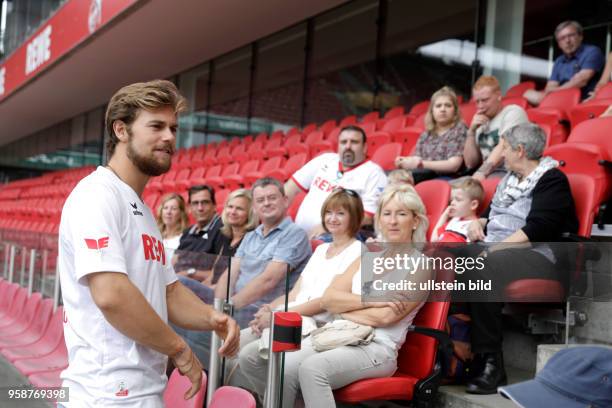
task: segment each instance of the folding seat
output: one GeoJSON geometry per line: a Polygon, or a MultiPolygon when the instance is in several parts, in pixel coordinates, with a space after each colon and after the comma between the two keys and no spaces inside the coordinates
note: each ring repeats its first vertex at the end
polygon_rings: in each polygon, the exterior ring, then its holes
{"type": "Polygon", "coordinates": [[[230,153],[231,152],[231,148],[230,146],[226,146],[221,148],[217,151],[216,159],[218,164],[222,165],[226,165],[232,161],[232,157],[230,153]]]}
{"type": "Polygon", "coordinates": [[[2,331],[8,327],[16,323],[25,306],[27,298],[27,289],[20,287],[18,287],[12,301],[4,315],[0,317],[0,331],[2,331]]]}
{"type": "Polygon", "coordinates": [[[252,143],[254,139],[252,135],[248,135],[242,138],[242,144],[245,145],[245,149],[246,148],[252,143]]]}
{"type": "Polygon", "coordinates": [[[23,308],[10,325],[3,325],[0,331],[0,348],[3,343],[3,340],[22,334],[31,326],[39,309],[42,299],[41,293],[35,292],[31,296],[27,297],[23,308]]]}
{"type": "Polygon", "coordinates": [[[515,85],[509,88],[506,92],[505,96],[506,98],[511,97],[521,97],[521,99],[523,95],[527,90],[534,89],[536,85],[534,81],[526,81],[515,85]]]}
{"type": "Polygon", "coordinates": [[[381,131],[388,132],[393,132],[397,130],[401,129],[407,126],[407,117],[400,115],[387,120],[384,124],[380,129],[381,131]]]}
{"type": "Polygon", "coordinates": [[[197,167],[202,167],[204,164],[204,155],[205,157],[206,150],[205,146],[200,146],[194,153],[189,164],[189,166],[193,169],[197,167]]]}
{"type": "Polygon", "coordinates": [[[402,106],[398,106],[388,110],[385,114],[383,118],[387,120],[389,120],[404,115],[404,107],[402,106]]]}
{"type": "Polygon", "coordinates": [[[422,131],[425,130],[425,122],[426,112],[417,117],[411,126],[412,127],[416,127],[421,129],[422,131]]]}
{"type": "Polygon", "coordinates": [[[484,198],[482,203],[479,209],[480,212],[484,211],[490,204],[495,193],[497,186],[502,178],[496,177],[489,177],[482,181],[481,183],[483,187],[484,191],[484,198]]]}
{"type": "Polygon", "coordinates": [[[224,139],[219,142],[218,142],[217,146],[217,150],[221,149],[221,148],[229,146],[229,141],[226,139],[224,139]]]}
{"type": "Polygon", "coordinates": [[[472,119],[475,114],[477,109],[475,104],[473,103],[466,103],[459,106],[460,110],[461,116],[465,124],[469,126],[471,123],[472,119]]]}
{"type": "MultiPolygon", "coordinates": [[[[504,291],[504,297],[507,302],[546,302],[557,303],[564,302],[566,297],[566,290],[560,282],[555,280],[530,278],[532,279],[520,279],[509,284],[504,291]]],[[[569,174],[567,175],[576,209],[576,213],[579,223],[578,235],[585,238],[590,237],[593,223],[597,209],[598,204],[597,197],[597,183],[593,178],[585,174],[569,174]]],[[[570,275],[570,289],[574,289],[575,283],[583,272],[579,266],[571,277],[570,275]]]]}
{"type": "Polygon", "coordinates": [[[164,180],[162,184],[163,184],[164,188],[164,194],[184,189],[184,185],[188,183],[189,178],[191,171],[189,168],[184,168],[179,170],[174,180],[175,181],[168,181],[164,180]]]}
{"type": "Polygon", "coordinates": [[[344,117],[340,122],[338,126],[341,128],[349,125],[353,125],[357,124],[357,116],[355,115],[351,115],[344,117]]]}
{"type": "Polygon", "coordinates": [[[274,169],[264,174],[264,176],[269,177],[273,177],[277,179],[282,182],[286,181],[298,170],[307,163],[309,156],[305,153],[298,153],[300,154],[291,155],[283,167],[281,168],[274,169]]]}
{"type": "MultiPolygon", "coordinates": [[[[204,402],[207,385],[207,377],[206,372],[202,371],[201,387],[194,397],[188,400],[183,399],[186,390],[190,389],[192,385],[189,378],[180,374],[179,370],[175,368],[170,377],[163,395],[164,406],[175,408],[200,408],[204,406],[204,402]]],[[[227,406],[238,407],[240,405],[225,405],[227,406]]]]}
{"type": "Polygon", "coordinates": [[[243,164],[238,174],[234,174],[224,177],[223,182],[225,187],[232,191],[242,187],[246,184],[245,179],[246,174],[257,171],[259,167],[260,161],[258,160],[250,160],[243,164]]]}
{"type": "Polygon", "coordinates": [[[556,119],[559,121],[569,121],[569,111],[580,103],[580,90],[577,88],[569,88],[549,93],[542,100],[537,108],[529,109],[530,117],[538,118],[551,117],[556,119]]]}
{"type": "Polygon", "coordinates": [[[252,394],[244,389],[231,386],[222,386],[215,391],[211,400],[209,408],[222,408],[229,407],[252,408],[256,408],[256,401],[252,394]]]}
{"type": "Polygon", "coordinates": [[[361,123],[363,124],[373,122],[375,123],[380,117],[380,113],[377,111],[373,111],[368,113],[361,118],[361,123]]]}
{"type": "Polygon", "coordinates": [[[250,187],[258,179],[263,177],[270,172],[274,170],[282,168],[285,162],[285,158],[280,156],[276,156],[269,159],[263,163],[258,171],[250,172],[246,174],[244,179],[246,184],[245,187],[250,187]]]}
{"type": "Polygon", "coordinates": [[[212,187],[216,190],[224,186],[224,181],[227,176],[236,175],[238,174],[240,164],[236,161],[225,166],[222,171],[220,175],[216,176],[206,177],[206,183],[212,187]]]}
{"type": "Polygon", "coordinates": [[[268,141],[268,137],[267,133],[263,132],[261,133],[260,133],[255,137],[254,142],[258,142],[262,144],[264,144],[268,141]]]}
{"type": "Polygon", "coordinates": [[[337,126],[335,120],[328,120],[321,125],[318,130],[322,131],[325,135],[326,136],[337,126]]]}
{"type": "Polygon", "coordinates": [[[429,180],[419,183],[414,187],[425,205],[429,222],[427,234],[427,240],[429,241],[435,225],[446,208],[449,204],[451,187],[447,181],[438,179],[429,180]]]}
{"type": "Polygon", "coordinates": [[[320,131],[314,131],[307,135],[303,143],[299,143],[291,145],[287,148],[288,154],[289,157],[296,154],[304,153],[310,156],[311,150],[316,143],[323,141],[324,137],[324,133],[320,131]]]}
{"type": "Polygon", "coordinates": [[[586,120],[593,119],[599,117],[612,103],[612,99],[595,99],[576,106],[570,110],[569,114],[569,118],[571,125],[572,130],[577,124],[586,120]]]}
{"type": "Polygon", "coordinates": [[[232,150],[230,154],[232,161],[236,161],[240,163],[242,163],[246,162],[249,158],[249,156],[246,151],[248,145],[244,144],[237,144],[232,150]]]}
{"type": "Polygon", "coordinates": [[[20,359],[14,362],[14,366],[25,376],[29,376],[36,373],[46,372],[66,368],[68,365],[68,355],[66,346],[64,341],[60,341],[54,349],[49,353],[43,356],[20,359]]]}
{"type": "Polygon", "coordinates": [[[44,388],[61,387],[62,383],[60,376],[63,369],[58,369],[56,370],[48,371],[46,372],[33,374],[28,377],[29,382],[35,387],[40,388],[44,388]]]}
{"type": "Polygon", "coordinates": [[[449,302],[426,302],[418,313],[409,329],[404,343],[398,353],[397,361],[398,367],[393,376],[360,380],[344,387],[334,391],[334,396],[337,402],[350,403],[357,403],[363,401],[400,400],[413,402],[412,406],[419,407],[428,406],[434,398],[443,376],[439,363],[444,358],[449,358],[452,353],[452,346],[446,331],[446,325],[449,306],[449,302]]]}
{"type": "Polygon", "coordinates": [[[223,209],[226,201],[231,191],[228,189],[223,189],[223,188],[215,191],[216,206],[217,212],[218,214],[222,214],[223,209]]]}
{"type": "Polygon", "coordinates": [[[547,147],[551,146],[555,144],[562,143],[563,141],[554,138],[553,135],[551,127],[549,124],[538,124],[538,125],[544,132],[546,136],[546,142],[545,147],[547,147]]]}
{"type": "Polygon", "coordinates": [[[368,157],[372,157],[380,146],[390,143],[392,138],[390,133],[386,132],[379,131],[373,133],[367,137],[367,153],[368,157]]]}
{"type": "Polygon", "coordinates": [[[209,144],[206,149],[206,151],[202,159],[202,164],[205,166],[212,166],[217,164],[217,159],[216,157],[218,149],[213,145],[209,144]]]}
{"type": "Polygon", "coordinates": [[[299,191],[294,198],[291,203],[287,211],[287,213],[291,218],[291,219],[295,221],[296,216],[300,206],[302,202],[306,195],[306,191],[299,191]]]}
{"type": "Polygon", "coordinates": [[[423,129],[411,126],[392,132],[392,142],[396,143],[400,143],[402,146],[401,156],[406,156],[410,155],[414,149],[418,140],[420,136],[423,132],[423,129]]]}
{"type": "Polygon", "coordinates": [[[231,138],[229,142],[229,147],[232,149],[236,146],[242,143],[242,139],[240,137],[236,136],[235,136],[231,138]]]}
{"type": "Polygon", "coordinates": [[[374,122],[369,122],[365,123],[359,123],[355,125],[359,126],[365,132],[367,136],[368,136],[376,131],[376,123],[374,122]]]}
{"type": "Polygon", "coordinates": [[[599,99],[612,99],[612,82],[609,82],[597,91],[594,97],[594,99],[598,100],[599,99]]]}
{"type": "Polygon", "coordinates": [[[247,149],[246,153],[251,160],[261,160],[266,156],[266,151],[263,146],[268,143],[268,139],[264,142],[261,140],[256,139],[247,149]]]}
{"type": "Polygon", "coordinates": [[[4,336],[4,332],[0,340],[0,349],[28,345],[36,342],[42,337],[49,323],[53,313],[53,299],[46,299],[41,300],[39,308],[25,331],[12,336],[4,336]]]}
{"type": "Polygon", "coordinates": [[[547,114],[543,114],[539,113],[533,109],[528,109],[527,112],[528,119],[532,122],[537,124],[541,126],[546,125],[550,127],[551,131],[551,137],[550,144],[552,145],[561,143],[565,142],[568,136],[568,131],[564,124],[555,116],[547,114]]]}
{"type": "Polygon", "coordinates": [[[301,133],[299,129],[297,127],[293,127],[289,129],[289,130],[285,132],[285,136],[288,137],[293,136],[291,135],[299,134],[301,133]]]}
{"type": "Polygon", "coordinates": [[[155,215],[156,208],[156,204],[162,195],[158,192],[153,192],[148,194],[143,197],[143,200],[148,207],[155,215]]]}
{"type": "Polygon", "coordinates": [[[4,288],[3,292],[0,292],[0,319],[4,318],[4,317],[9,315],[9,310],[12,304],[14,303],[13,300],[17,292],[20,287],[17,283],[10,283],[7,281],[2,281],[4,282],[3,286],[4,288]]]}
{"type": "Polygon", "coordinates": [[[324,140],[323,140],[312,145],[312,150],[311,148],[312,153],[311,158],[313,158],[324,153],[335,153],[337,150],[334,149],[332,144],[330,141],[324,140]]]}
{"type": "Polygon", "coordinates": [[[0,348],[0,353],[12,363],[21,359],[38,358],[47,355],[57,348],[60,343],[64,344],[63,327],[63,307],[59,306],[54,313],[42,337],[32,344],[0,348]]]}
{"type": "Polygon", "coordinates": [[[522,97],[509,97],[507,96],[502,99],[502,106],[515,105],[517,105],[526,110],[529,106],[528,101],[522,97]]]}
{"type": "Polygon", "coordinates": [[[412,107],[409,112],[409,115],[412,116],[417,117],[425,113],[426,113],[429,108],[430,101],[429,100],[425,101],[419,102],[412,106],[412,107]]]}
{"type": "Polygon", "coordinates": [[[328,134],[326,139],[325,140],[331,143],[331,147],[333,151],[337,151],[338,139],[341,129],[341,127],[336,127],[328,134]]]}
{"type": "Polygon", "coordinates": [[[270,141],[266,146],[265,149],[268,158],[281,157],[287,156],[290,148],[296,145],[301,143],[302,138],[302,134],[298,133],[294,133],[286,138],[283,142],[279,140],[270,141]]]}
{"type": "Polygon", "coordinates": [[[300,133],[304,134],[302,135],[307,135],[317,130],[317,124],[315,123],[310,123],[304,127],[300,133]]]}
{"type": "Polygon", "coordinates": [[[397,156],[401,155],[402,147],[399,143],[389,143],[379,147],[376,152],[372,157],[371,160],[381,166],[386,172],[395,168],[395,160],[397,156]]]}
{"type": "Polygon", "coordinates": [[[208,184],[212,178],[220,176],[223,168],[224,167],[220,165],[216,165],[209,168],[208,169],[203,179],[192,180],[197,184],[208,184]]]}

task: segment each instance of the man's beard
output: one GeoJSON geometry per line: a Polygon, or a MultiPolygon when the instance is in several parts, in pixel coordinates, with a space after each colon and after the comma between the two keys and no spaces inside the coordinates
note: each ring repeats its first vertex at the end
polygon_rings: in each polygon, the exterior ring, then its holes
{"type": "Polygon", "coordinates": [[[355,160],[355,153],[351,151],[346,151],[342,154],[342,158],[341,158],[343,166],[351,166],[354,164],[355,160]]]}
{"type": "Polygon", "coordinates": [[[168,160],[167,163],[161,163],[155,160],[154,157],[141,155],[134,149],[132,143],[133,135],[129,129],[128,132],[128,143],[126,152],[127,156],[136,167],[143,173],[148,176],[154,177],[165,173],[171,168],[171,160],[168,160]]]}

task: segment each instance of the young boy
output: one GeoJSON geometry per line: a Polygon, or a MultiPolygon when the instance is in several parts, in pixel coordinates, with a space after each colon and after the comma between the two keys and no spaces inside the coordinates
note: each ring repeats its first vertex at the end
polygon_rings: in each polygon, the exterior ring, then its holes
{"type": "Polygon", "coordinates": [[[484,198],[484,189],[479,181],[470,177],[466,177],[451,182],[451,199],[450,204],[443,213],[435,226],[431,239],[432,242],[453,242],[464,243],[469,241],[467,237],[467,230],[468,226],[472,220],[477,219],[477,212],[484,198]]]}

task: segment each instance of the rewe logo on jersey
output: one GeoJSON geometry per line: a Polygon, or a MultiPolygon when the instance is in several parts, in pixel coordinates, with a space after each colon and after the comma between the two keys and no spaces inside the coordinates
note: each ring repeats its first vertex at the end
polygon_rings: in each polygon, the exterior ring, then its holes
{"type": "Polygon", "coordinates": [[[86,238],[84,239],[88,249],[97,250],[101,249],[106,248],[108,247],[109,239],[108,235],[107,237],[103,237],[98,239],[90,239],[86,238]]]}
{"type": "Polygon", "coordinates": [[[166,260],[164,246],[162,241],[158,241],[155,237],[150,236],[146,234],[142,234],[142,238],[144,253],[145,260],[152,260],[160,262],[165,266],[166,260]]]}

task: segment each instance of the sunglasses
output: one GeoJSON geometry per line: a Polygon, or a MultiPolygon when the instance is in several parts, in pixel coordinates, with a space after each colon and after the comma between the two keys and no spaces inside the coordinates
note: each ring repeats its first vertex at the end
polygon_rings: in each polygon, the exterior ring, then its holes
{"type": "Polygon", "coordinates": [[[333,192],[337,192],[338,191],[343,192],[349,195],[350,196],[357,198],[360,198],[358,193],[355,191],[351,189],[346,189],[342,187],[338,187],[334,189],[333,188],[333,192]]]}

